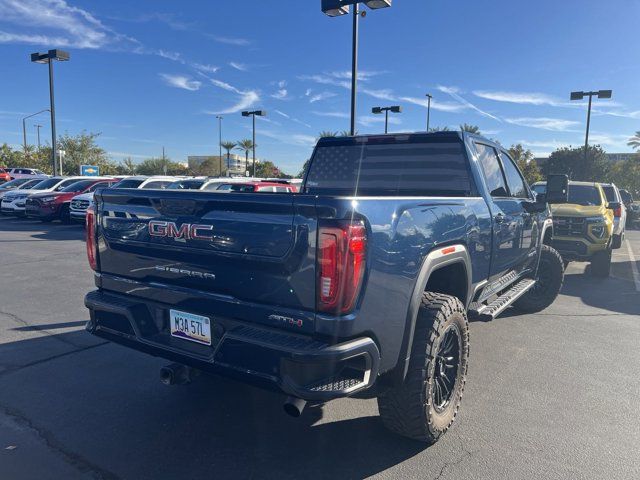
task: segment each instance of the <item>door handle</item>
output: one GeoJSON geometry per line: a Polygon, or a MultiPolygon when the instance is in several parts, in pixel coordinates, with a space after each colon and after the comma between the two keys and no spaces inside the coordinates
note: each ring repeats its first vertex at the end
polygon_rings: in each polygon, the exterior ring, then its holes
{"type": "Polygon", "coordinates": [[[499,213],[495,215],[494,218],[495,223],[500,224],[504,222],[505,218],[504,214],[500,213],[499,213]]]}

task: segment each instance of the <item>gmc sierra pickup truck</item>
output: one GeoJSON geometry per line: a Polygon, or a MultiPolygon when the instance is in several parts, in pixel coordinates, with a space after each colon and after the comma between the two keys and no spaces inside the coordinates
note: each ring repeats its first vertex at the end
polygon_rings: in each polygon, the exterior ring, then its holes
{"type": "Polygon", "coordinates": [[[322,402],[341,397],[377,398],[382,421],[392,432],[433,444],[452,424],[460,405],[467,370],[469,350],[468,317],[489,321],[510,306],[526,313],[542,310],[554,301],[563,283],[563,262],[551,245],[553,226],[546,201],[561,202],[568,192],[566,176],[549,177],[547,193],[535,198],[513,160],[501,146],[482,137],[460,132],[439,132],[320,139],[314,151],[300,193],[221,193],[200,191],[104,189],[96,193],[94,210],[87,213],[87,252],[97,288],[84,298],[91,315],[86,330],[105,339],[175,362],[160,370],[166,384],[185,383],[198,371],[220,374],[286,393],[285,410],[295,416],[300,415],[307,401],[322,402]]]}

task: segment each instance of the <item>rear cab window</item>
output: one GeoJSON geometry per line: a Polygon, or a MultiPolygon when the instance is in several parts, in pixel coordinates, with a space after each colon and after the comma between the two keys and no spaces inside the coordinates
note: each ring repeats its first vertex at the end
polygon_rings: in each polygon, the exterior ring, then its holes
{"type": "Polygon", "coordinates": [[[333,195],[362,196],[473,196],[476,191],[472,179],[466,151],[462,139],[454,135],[399,135],[382,137],[339,138],[321,141],[314,153],[303,189],[304,193],[333,195]]]}
{"type": "Polygon", "coordinates": [[[608,202],[619,202],[618,196],[616,194],[615,187],[611,185],[603,185],[601,186],[605,194],[606,198],[608,202]]]}

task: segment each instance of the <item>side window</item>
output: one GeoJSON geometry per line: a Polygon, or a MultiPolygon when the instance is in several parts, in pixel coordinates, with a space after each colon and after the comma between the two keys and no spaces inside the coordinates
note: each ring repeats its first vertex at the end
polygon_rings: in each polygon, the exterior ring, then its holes
{"type": "Polygon", "coordinates": [[[503,152],[500,152],[500,156],[509,189],[510,196],[516,198],[529,198],[529,194],[524,180],[514,162],[508,155],[503,152]]]}
{"type": "Polygon", "coordinates": [[[275,187],[276,192],[279,193],[288,193],[290,190],[289,191],[288,187],[281,187],[277,186],[279,187],[275,187]]]}
{"type": "Polygon", "coordinates": [[[94,192],[96,189],[108,186],[110,185],[106,182],[100,182],[102,183],[97,183],[91,186],[86,192],[87,193],[94,192]]]}
{"type": "Polygon", "coordinates": [[[493,197],[509,197],[504,178],[497,155],[494,148],[486,145],[476,143],[476,147],[481,165],[490,194],[493,197]]]}

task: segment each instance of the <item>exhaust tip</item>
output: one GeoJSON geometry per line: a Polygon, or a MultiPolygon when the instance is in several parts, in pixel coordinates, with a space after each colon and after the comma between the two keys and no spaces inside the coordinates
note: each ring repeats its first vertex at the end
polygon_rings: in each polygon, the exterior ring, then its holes
{"type": "Polygon", "coordinates": [[[170,385],[174,384],[174,378],[172,369],[167,367],[162,367],[160,370],[160,378],[161,382],[165,385],[170,385]]]}
{"type": "Polygon", "coordinates": [[[287,397],[283,405],[284,411],[289,415],[294,418],[299,418],[302,414],[307,403],[307,401],[296,397],[287,397]]]}

